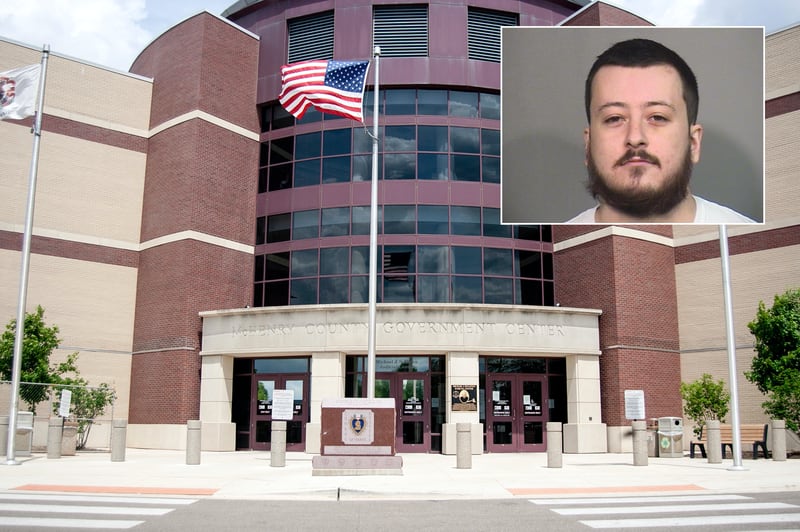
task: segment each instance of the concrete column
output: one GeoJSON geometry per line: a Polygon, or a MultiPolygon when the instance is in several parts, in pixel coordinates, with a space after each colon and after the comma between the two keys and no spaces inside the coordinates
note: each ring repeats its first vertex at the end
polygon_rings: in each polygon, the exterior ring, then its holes
{"type": "Polygon", "coordinates": [[[546,424],[547,442],[547,460],[548,468],[561,468],[563,459],[563,447],[562,424],[559,422],[549,422],[546,424]]]}
{"type": "Polygon", "coordinates": [[[201,458],[201,435],[202,421],[198,420],[188,420],[187,423],[186,465],[195,465],[200,464],[201,458]]]}
{"type": "Polygon", "coordinates": [[[62,417],[50,417],[48,425],[47,448],[47,459],[56,459],[61,458],[62,435],[63,421],[62,417]]]}
{"type": "Polygon", "coordinates": [[[633,448],[633,466],[648,466],[648,458],[646,421],[642,420],[632,422],[633,436],[632,444],[633,448]]]}
{"type": "Polygon", "coordinates": [[[287,421],[272,421],[271,423],[271,459],[270,461],[271,467],[285,467],[286,443],[286,433],[287,421]]]}
{"type": "Polygon", "coordinates": [[[786,429],[785,420],[772,420],[772,457],[774,461],[785,461],[787,458],[786,443],[786,429]]]}
{"type": "Polygon", "coordinates": [[[125,461],[126,447],[126,441],[127,419],[112,419],[111,438],[111,462],[120,462],[125,461]]]}
{"type": "Polygon", "coordinates": [[[705,426],[707,446],[706,450],[708,463],[718,464],[722,462],[721,447],[720,424],[720,420],[707,420],[705,426]]]}
{"type": "Polygon", "coordinates": [[[472,455],[471,444],[471,423],[456,423],[457,435],[457,469],[471,469],[472,463],[471,459],[472,455]]]}

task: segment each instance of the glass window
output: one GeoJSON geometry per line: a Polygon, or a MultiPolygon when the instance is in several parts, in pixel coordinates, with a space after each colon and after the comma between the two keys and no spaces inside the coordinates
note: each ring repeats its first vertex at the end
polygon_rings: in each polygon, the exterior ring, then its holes
{"type": "Polygon", "coordinates": [[[307,279],[291,280],[291,287],[290,304],[293,305],[317,304],[317,278],[313,278],[311,279],[307,279]]]}
{"type": "Polygon", "coordinates": [[[480,128],[460,127],[450,127],[450,136],[451,148],[453,152],[474,153],[480,153],[480,128]]]}
{"type": "Polygon", "coordinates": [[[421,303],[445,303],[450,302],[450,277],[445,275],[418,275],[417,300],[421,303]]]}
{"type": "Polygon", "coordinates": [[[320,185],[320,159],[313,159],[311,160],[303,161],[294,163],[294,186],[297,187],[320,185]]]}
{"type": "Polygon", "coordinates": [[[350,207],[340,207],[338,208],[332,208],[322,209],[322,227],[321,236],[325,237],[334,236],[344,236],[349,234],[350,218],[350,207]]]}
{"type": "Polygon", "coordinates": [[[498,94],[480,93],[480,110],[481,118],[486,119],[493,119],[500,120],[500,97],[498,94]]]}
{"type": "Polygon", "coordinates": [[[264,280],[264,263],[265,255],[259,255],[255,257],[254,272],[254,281],[256,282],[264,280]]]}
{"type": "Polygon", "coordinates": [[[254,373],[309,373],[309,358],[264,358],[254,360],[254,373]]]}
{"type": "Polygon", "coordinates": [[[263,142],[260,144],[259,157],[259,166],[262,167],[268,165],[269,158],[270,142],[263,142]]]}
{"type": "Polygon", "coordinates": [[[318,249],[309,249],[307,250],[301,250],[293,251],[291,255],[291,277],[295,278],[300,277],[314,276],[318,275],[318,249]]]}
{"type": "Polygon", "coordinates": [[[516,256],[517,270],[520,277],[541,279],[541,253],[537,251],[516,250],[516,256]]]}
{"type": "Polygon", "coordinates": [[[482,303],[481,282],[481,277],[452,276],[453,303],[482,303]]]}
{"type": "Polygon", "coordinates": [[[319,210],[313,209],[315,210],[302,211],[298,211],[293,214],[292,238],[295,240],[310,238],[317,238],[319,235],[319,210]]]}
{"type": "Polygon", "coordinates": [[[415,209],[413,205],[386,205],[383,210],[384,214],[384,234],[415,234],[416,223],[415,216],[415,209]]]}
{"type": "MultiPolygon", "coordinates": [[[[373,138],[367,134],[367,130],[364,128],[355,128],[353,131],[353,145],[354,143],[353,153],[372,153],[373,147],[373,138]]],[[[371,134],[371,127],[369,131],[371,134]]]]}
{"type": "Polygon", "coordinates": [[[300,160],[310,158],[319,157],[321,153],[321,132],[314,132],[296,136],[296,146],[295,159],[300,160]]]}
{"type": "Polygon", "coordinates": [[[445,152],[449,151],[448,136],[448,128],[445,126],[418,126],[418,151],[445,152]]]}
{"type": "Polygon", "coordinates": [[[384,136],[384,151],[389,152],[398,152],[396,151],[411,152],[416,151],[416,130],[415,126],[386,126],[384,136]]]}
{"type": "Polygon", "coordinates": [[[512,226],[503,226],[500,222],[500,209],[496,208],[487,208],[483,208],[483,235],[489,237],[499,237],[510,238],[512,233],[512,226]]]}
{"type": "Polygon", "coordinates": [[[333,248],[324,248],[320,250],[320,275],[348,274],[349,268],[349,248],[343,247],[337,247],[333,248]]]}
{"type": "Polygon", "coordinates": [[[388,180],[409,179],[415,179],[416,175],[416,158],[414,154],[410,153],[389,153],[384,156],[385,166],[384,178],[388,180]]]}
{"type": "Polygon", "coordinates": [[[272,113],[272,121],[271,119],[272,130],[276,130],[294,125],[294,117],[280,105],[275,105],[271,107],[272,113]]]}
{"type": "MultiPolygon", "coordinates": [[[[292,163],[283,164],[269,167],[268,191],[272,191],[281,190],[291,188],[292,184],[292,163]]],[[[261,190],[261,185],[258,186],[261,190]]]]}
{"type": "Polygon", "coordinates": [[[451,268],[453,273],[460,274],[480,274],[482,269],[481,247],[455,246],[451,247],[451,268]]]}
{"type": "Polygon", "coordinates": [[[513,280],[509,278],[484,277],[484,302],[488,304],[513,304],[513,280]]]}
{"type": "Polygon", "coordinates": [[[451,211],[451,233],[455,235],[474,235],[479,236],[481,233],[481,211],[479,207],[452,206],[451,211]]]}
{"type": "Polygon", "coordinates": [[[416,93],[415,89],[391,89],[386,91],[385,115],[416,115],[416,104],[415,106],[416,93]]]}
{"type": "MultiPolygon", "coordinates": [[[[352,209],[352,235],[370,235],[370,206],[354,206],[352,209]]],[[[380,206],[379,209],[379,213],[378,220],[380,220],[380,206]]]]}
{"type": "Polygon", "coordinates": [[[439,273],[446,274],[450,272],[449,262],[450,254],[450,250],[448,246],[418,246],[418,271],[426,273],[439,273]]]}
{"type": "MultiPolygon", "coordinates": [[[[352,182],[358,182],[371,181],[372,171],[372,159],[371,155],[359,155],[352,157],[352,182]]],[[[379,155],[379,160],[383,159],[379,155]]]]}
{"type": "Polygon", "coordinates": [[[477,118],[478,114],[478,92],[454,91],[450,91],[449,112],[450,116],[477,118]]]}
{"type": "Polygon", "coordinates": [[[513,273],[512,250],[499,248],[483,248],[484,258],[484,275],[506,276],[511,277],[513,273]]]}
{"type": "Polygon", "coordinates": [[[266,234],[265,236],[266,228],[266,217],[257,217],[256,238],[256,245],[260,245],[265,243],[266,234]]]}
{"type": "Polygon", "coordinates": [[[540,225],[523,226],[525,225],[519,225],[515,227],[516,239],[538,241],[540,240],[540,225]]]}
{"type": "Polygon", "coordinates": [[[351,156],[340,156],[338,157],[327,157],[322,160],[322,183],[335,183],[350,182],[350,166],[351,156]]]}
{"type": "Polygon", "coordinates": [[[343,128],[345,129],[326,130],[323,135],[323,155],[327,156],[332,155],[337,155],[348,154],[352,152],[351,134],[352,132],[352,128],[343,128]]]}
{"type": "Polygon", "coordinates": [[[270,164],[274,165],[279,163],[290,162],[293,158],[293,153],[294,137],[285,137],[283,138],[273,139],[270,145],[270,164]]]}
{"type": "Polygon", "coordinates": [[[283,252],[281,253],[275,253],[266,255],[265,272],[265,280],[272,280],[289,279],[289,252],[283,252]]]}
{"type": "Polygon", "coordinates": [[[542,294],[542,282],[538,280],[515,279],[515,283],[516,291],[516,300],[518,304],[527,305],[542,305],[543,301],[542,294]]]}
{"type": "Polygon", "coordinates": [[[543,261],[543,270],[542,279],[548,279],[553,280],[553,257],[551,253],[542,253],[543,261]]]}
{"type": "Polygon", "coordinates": [[[421,153],[417,155],[418,169],[418,179],[429,180],[446,180],[449,178],[448,165],[448,155],[435,153],[421,153]]]}
{"type": "Polygon", "coordinates": [[[476,182],[480,181],[480,157],[471,155],[451,155],[451,180],[476,182]]]}
{"type": "Polygon", "coordinates": [[[286,241],[290,240],[290,213],[268,216],[267,221],[267,243],[286,241]]]}
{"type": "MultiPolygon", "coordinates": [[[[350,280],[350,303],[366,303],[369,299],[368,276],[353,276],[350,280]]],[[[379,293],[376,298],[380,302],[380,294],[379,293]]]]}
{"type": "Polygon", "coordinates": [[[418,92],[418,114],[423,115],[447,115],[448,111],[447,92],[443,90],[434,90],[420,89],[418,92]]]}
{"type": "Polygon", "coordinates": [[[482,174],[482,181],[488,183],[500,183],[500,157],[481,156],[482,174]]]}
{"type": "Polygon", "coordinates": [[[349,302],[349,279],[345,276],[339,276],[337,277],[324,277],[319,279],[319,304],[336,304],[349,302]]]}
{"type": "Polygon", "coordinates": [[[350,274],[369,274],[369,246],[356,246],[351,248],[350,274]]]}
{"type": "Polygon", "coordinates": [[[500,155],[500,130],[484,129],[481,129],[481,153],[489,155],[500,155]]]}
{"type": "Polygon", "coordinates": [[[449,234],[449,222],[448,218],[449,208],[445,205],[418,205],[418,228],[417,232],[421,234],[449,234]]]}
{"type": "Polygon", "coordinates": [[[314,123],[322,121],[324,115],[313,107],[309,107],[306,111],[302,118],[297,120],[297,124],[303,124],[314,123]]]}
{"type": "Polygon", "coordinates": [[[279,281],[264,284],[264,306],[284,306],[288,304],[289,296],[289,280],[279,281]]]}
{"type": "Polygon", "coordinates": [[[267,192],[268,172],[268,168],[260,168],[259,171],[258,178],[257,193],[261,194],[262,193],[267,192]]]}
{"type": "Polygon", "coordinates": [[[408,303],[415,302],[414,287],[414,282],[415,276],[383,276],[383,302],[408,303]]]}
{"type": "Polygon", "coordinates": [[[385,246],[382,255],[383,256],[382,265],[383,272],[385,276],[407,277],[409,273],[415,273],[415,250],[414,246],[385,246]]]}

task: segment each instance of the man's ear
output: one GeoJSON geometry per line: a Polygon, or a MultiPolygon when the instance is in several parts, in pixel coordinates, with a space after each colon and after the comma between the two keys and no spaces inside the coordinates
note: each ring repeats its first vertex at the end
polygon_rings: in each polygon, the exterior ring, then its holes
{"type": "Polygon", "coordinates": [[[695,124],[690,127],[690,147],[691,159],[694,164],[698,163],[700,159],[702,135],[703,129],[700,124],[695,124]]]}
{"type": "Polygon", "coordinates": [[[585,156],[584,161],[585,165],[588,165],[588,160],[590,140],[590,131],[589,127],[585,127],[583,134],[584,142],[585,156]]]}

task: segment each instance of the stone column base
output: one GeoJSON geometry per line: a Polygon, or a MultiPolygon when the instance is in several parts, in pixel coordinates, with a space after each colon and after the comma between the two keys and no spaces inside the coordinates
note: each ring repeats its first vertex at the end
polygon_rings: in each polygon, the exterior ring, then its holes
{"type": "Polygon", "coordinates": [[[607,426],[603,423],[590,423],[582,424],[568,423],[563,425],[563,441],[565,453],[603,453],[607,452],[607,426]]]}
{"type": "MultiPolygon", "coordinates": [[[[442,455],[457,455],[457,423],[444,423],[442,426],[442,455]]],[[[471,430],[471,447],[472,455],[478,455],[483,454],[483,424],[479,423],[473,423],[471,430]]]]}

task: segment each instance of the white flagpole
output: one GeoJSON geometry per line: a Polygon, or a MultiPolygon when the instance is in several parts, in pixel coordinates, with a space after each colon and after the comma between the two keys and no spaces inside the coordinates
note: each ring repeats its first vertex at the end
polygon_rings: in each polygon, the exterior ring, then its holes
{"type": "Polygon", "coordinates": [[[30,257],[31,237],[34,213],[35,197],[43,107],[45,81],[49,54],[49,45],[44,45],[42,52],[41,67],[38,90],[38,103],[33,128],[33,150],[30,168],[26,216],[23,239],[19,292],[18,307],[12,368],[12,386],[9,410],[9,421],[7,439],[7,449],[5,465],[17,465],[21,464],[16,459],[15,439],[17,426],[17,413],[19,406],[19,392],[26,305],[30,257]]]}
{"type": "Polygon", "coordinates": [[[728,470],[746,470],[742,464],[742,452],[740,432],[740,424],[738,404],[738,393],[736,359],[735,334],[733,318],[730,273],[729,253],[728,246],[727,229],[725,225],[719,225],[720,253],[722,267],[727,347],[729,374],[729,383],[731,394],[730,400],[731,406],[733,454],[733,465],[728,470]]]}
{"type": "Polygon", "coordinates": [[[370,249],[369,272],[369,318],[367,376],[367,398],[375,398],[375,377],[376,357],[375,353],[376,337],[377,262],[378,190],[378,157],[379,147],[378,143],[379,127],[379,67],[380,47],[376,46],[374,50],[375,69],[374,88],[373,131],[372,140],[373,144],[372,157],[372,170],[370,216],[370,249]]]}

